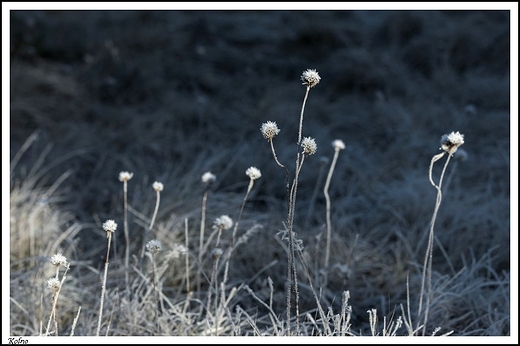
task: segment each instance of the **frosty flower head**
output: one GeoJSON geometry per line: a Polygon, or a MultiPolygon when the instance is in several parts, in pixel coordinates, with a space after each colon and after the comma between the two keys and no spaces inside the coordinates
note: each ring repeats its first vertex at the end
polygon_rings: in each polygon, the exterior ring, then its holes
{"type": "Polygon", "coordinates": [[[216,181],[216,176],[210,172],[207,172],[202,175],[202,182],[208,185],[216,181]]]}
{"type": "Polygon", "coordinates": [[[251,167],[246,170],[246,175],[250,177],[251,180],[255,180],[261,177],[261,173],[260,170],[255,167],[251,167]]]}
{"type": "Polygon", "coordinates": [[[317,145],[314,139],[310,137],[306,137],[302,140],[301,144],[304,154],[311,155],[316,153],[317,149],[317,145]]]}
{"type": "Polygon", "coordinates": [[[52,279],[48,279],[46,282],[48,288],[55,292],[59,289],[61,284],[59,279],[55,278],[50,278],[52,279]]]}
{"type": "Polygon", "coordinates": [[[64,268],[67,264],[67,258],[61,254],[59,253],[54,255],[53,255],[50,260],[53,265],[57,267],[62,266],[64,266],[64,268]]]}
{"type": "Polygon", "coordinates": [[[152,186],[155,191],[158,192],[162,191],[164,187],[162,183],[160,182],[155,181],[152,186]]]}
{"type": "Polygon", "coordinates": [[[320,82],[321,78],[316,70],[312,69],[307,69],[309,70],[304,71],[302,75],[301,76],[302,84],[307,86],[307,87],[311,88],[318,84],[320,82]]]}
{"type": "Polygon", "coordinates": [[[267,122],[262,124],[261,129],[262,134],[265,139],[272,140],[280,131],[280,130],[277,125],[276,122],[268,121],[267,122]]]}
{"type": "Polygon", "coordinates": [[[162,250],[162,245],[160,241],[155,239],[148,241],[148,243],[146,245],[146,249],[152,254],[156,254],[160,251],[162,250]]]}
{"type": "Polygon", "coordinates": [[[185,246],[181,244],[175,243],[172,248],[172,249],[171,253],[172,257],[177,258],[182,254],[186,254],[184,253],[188,252],[188,248],[185,246]]]}
{"type": "Polygon", "coordinates": [[[130,180],[133,176],[133,173],[127,172],[128,171],[123,171],[119,173],[119,180],[122,182],[126,182],[130,180]]]}
{"type": "Polygon", "coordinates": [[[441,138],[441,142],[440,140],[441,146],[440,150],[441,149],[447,152],[452,155],[453,154],[457,151],[458,147],[464,144],[464,135],[459,133],[458,131],[456,132],[452,132],[449,134],[444,134],[441,138]]]}
{"type": "Polygon", "coordinates": [[[332,142],[333,149],[334,148],[336,150],[341,150],[345,149],[345,145],[343,141],[338,139],[337,139],[332,142]]]}
{"type": "Polygon", "coordinates": [[[112,233],[117,229],[117,225],[114,220],[107,220],[107,221],[103,223],[102,228],[107,232],[107,236],[112,233]]]}
{"type": "Polygon", "coordinates": [[[223,253],[222,249],[220,248],[214,248],[211,253],[212,257],[216,259],[220,257],[223,253]]]}
{"type": "Polygon", "coordinates": [[[233,220],[227,215],[223,215],[215,219],[213,228],[214,227],[216,229],[226,230],[231,228],[233,225],[233,220]]]}

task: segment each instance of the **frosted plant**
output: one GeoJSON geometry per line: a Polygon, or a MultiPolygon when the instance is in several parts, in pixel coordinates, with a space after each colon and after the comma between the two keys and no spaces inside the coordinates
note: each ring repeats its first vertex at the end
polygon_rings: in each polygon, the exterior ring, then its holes
{"type": "Polygon", "coordinates": [[[117,230],[117,223],[113,220],[108,220],[101,225],[103,229],[107,234],[108,241],[107,252],[104,271],[103,281],[101,294],[101,298],[99,312],[98,324],[97,329],[96,336],[99,336],[101,325],[103,311],[103,307],[104,299],[106,288],[107,275],[109,262],[110,246],[112,238],[113,233],[117,230]]]}
{"type": "MultiPolygon", "coordinates": [[[[423,269],[419,303],[418,312],[418,317],[420,320],[421,316],[424,296],[426,296],[425,301],[425,308],[422,326],[423,335],[425,336],[431,299],[431,287],[432,265],[433,253],[434,231],[434,227],[438,212],[442,199],[442,184],[446,169],[451,158],[462,144],[464,144],[464,135],[457,131],[442,135],[440,142],[442,153],[436,155],[432,158],[429,169],[429,177],[431,184],[437,189],[437,196],[434,210],[430,225],[427,249],[425,255],[423,269]],[[448,155],[440,176],[438,185],[435,183],[432,177],[434,163],[443,157],[447,152],[448,155]],[[425,283],[427,287],[425,290],[425,283]]],[[[419,327],[420,321],[419,319],[417,327],[419,327]]]]}
{"type": "Polygon", "coordinates": [[[331,209],[330,197],[328,191],[337,160],[339,155],[340,150],[345,149],[345,145],[342,140],[336,139],[332,143],[334,150],[334,155],[329,171],[326,182],[324,188],[324,193],[326,200],[326,213],[327,231],[326,244],[324,264],[325,269],[324,286],[326,286],[327,282],[327,274],[329,263],[330,254],[331,234],[331,226],[330,207],[331,209]]]}

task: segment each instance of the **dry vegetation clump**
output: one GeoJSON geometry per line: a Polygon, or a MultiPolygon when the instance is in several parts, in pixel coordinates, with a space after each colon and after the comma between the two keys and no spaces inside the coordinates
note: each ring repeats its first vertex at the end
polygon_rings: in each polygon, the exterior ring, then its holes
{"type": "Polygon", "coordinates": [[[510,336],[510,163],[508,11],[390,11],[274,11],[270,13],[214,11],[12,11],[11,16],[11,61],[10,298],[10,334],[18,336],[58,335],[99,336],[324,336],[407,335],[510,336]]]}

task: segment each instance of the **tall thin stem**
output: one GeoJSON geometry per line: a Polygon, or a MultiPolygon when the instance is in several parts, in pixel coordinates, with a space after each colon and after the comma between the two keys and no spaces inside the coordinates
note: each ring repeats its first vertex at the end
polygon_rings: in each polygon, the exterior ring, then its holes
{"type": "Polygon", "coordinates": [[[289,177],[289,172],[287,167],[279,162],[278,158],[276,154],[272,138],[269,139],[269,140],[273,156],[276,162],[280,167],[284,168],[286,175],[286,181],[285,185],[286,191],[286,198],[288,204],[289,202],[289,177]]]}
{"type": "Polygon", "coordinates": [[[209,189],[206,189],[203,196],[202,203],[201,219],[200,232],[199,251],[198,256],[198,260],[199,264],[197,274],[197,291],[199,291],[200,293],[201,287],[201,281],[202,263],[203,251],[204,241],[205,223],[207,196],[208,198],[209,189]]]}
{"type": "Polygon", "coordinates": [[[324,193],[326,200],[326,215],[327,231],[326,244],[324,264],[324,285],[327,285],[328,277],[328,270],[330,254],[331,234],[331,221],[330,212],[331,206],[330,197],[328,191],[339,153],[340,148],[337,148],[334,155],[324,188],[324,193]]]}
{"type": "Polygon", "coordinates": [[[153,215],[149,226],[145,231],[144,235],[143,236],[143,240],[141,252],[141,261],[142,261],[145,251],[145,247],[148,240],[149,233],[150,233],[154,225],[157,216],[160,203],[160,191],[158,188],[156,191],[156,195],[157,197],[153,215]]]}
{"type": "Polygon", "coordinates": [[[420,316],[422,309],[422,305],[425,287],[425,282],[427,279],[427,288],[425,305],[424,322],[422,328],[422,334],[425,335],[426,331],[426,326],[428,319],[431,297],[431,285],[433,252],[434,234],[434,229],[435,223],[442,199],[442,183],[446,169],[452,155],[448,155],[441,174],[438,186],[432,179],[433,164],[442,157],[446,153],[441,153],[433,157],[430,166],[429,175],[431,184],[437,189],[436,203],[431,221],[429,235],[428,243],[424,261],[419,305],[418,314],[420,316]]]}
{"type": "Polygon", "coordinates": [[[99,311],[98,325],[97,328],[96,336],[99,336],[100,331],[101,327],[101,324],[103,309],[104,300],[106,288],[107,275],[109,262],[110,247],[112,236],[112,232],[107,232],[108,242],[107,252],[105,266],[103,280],[102,286],[101,299],[99,311]]]}
{"type": "MultiPolygon", "coordinates": [[[[228,251],[227,252],[225,262],[225,268],[223,280],[223,283],[227,282],[227,278],[228,274],[230,259],[231,255],[234,250],[234,248],[236,240],[236,235],[238,228],[242,215],[248,196],[254,184],[254,180],[255,179],[251,178],[244,198],[236,221],[234,227],[232,237],[232,243],[228,251]]],[[[218,241],[217,244],[218,246],[218,241]]]]}
{"type": "MultiPolygon", "coordinates": [[[[126,287],[128,287],[129,279],[129,257],[130,243],[128,227],[128,213],[127,208],[128,210],[127,199],[127,183],[126,179],[123,183],[124,197],[124,231],[126,247],[125,250],[125,279],[126,287]]],[[[108,261],[108,256],[107,259],[108,261]]]]}

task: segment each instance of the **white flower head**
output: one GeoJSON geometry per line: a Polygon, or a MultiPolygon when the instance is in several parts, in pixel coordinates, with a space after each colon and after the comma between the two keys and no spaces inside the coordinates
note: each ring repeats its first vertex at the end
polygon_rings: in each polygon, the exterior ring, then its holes
{"type": "Polygon", "coordinates": [[[303,149],[304,154],[311,155],[316,153],[317,149],[317,145],[314,139],[310,137],[304,137],[301,143],[301,145],[303,149]]]}
{"type": "Polygon", "coordinates": [[[119,173],[119,179],[121,182],[125,182],[130,180],[133,176],[133,173],[132,173],[125,171],[123,171],[119,173]]]}
{"type": "Polygon", "coordinates": [[[107,233],[107,237],[108,235],[108,234],[116,231],[117,227],[117,222],[116,224],[114,220],[107,220],[107,221],[103,223],[102,227],[107,233]]]}
{"type": "Polygon", "coordinates": [[[452,132],[449,134],[444,134],[441,138],[441,147],[440,149],[445,151],[452,155],[453,154],[457,151],[458,147],[464,144],[464,136],[465,135],[461,134],[457,131],[458,132],[452,132]]]}
{"type": "Polygon", "coordinates": [[[263,123],[260,129],[265,139],[272,140],[280,131],[280,130],[277,125],[276,122],[268,121],[264,123],[263,123]]]}
{"type": "Polygon", "coordinates": [[[336,150],[341,150],[345,149],[345,145],[343,141],[339,139],[337,139],[332,142],[333,149],[334,148],[336,150]]]}
{"type": "Polygon", "coordinates": [[[67,258],[60,253],[53,255],[50,260],[53,265],[57,267],[62,266],[64,266],[64,268],[67,264],[67,258]]]}
{"type": "Polygon", "coordinates": [[[158,192],[162,191],[164,187],[162,183],[160,182],[155,181],[152,185],[153,189],[157,192],[158,192]]]}
{"type": "Polygon", "coordinates": [[[55,278],[50,278],[52,279],[48,279],[46,282],[48,288],[54,291],[57,291],[60,287],[61,284],[59,279],[55,278]]]}
{"type": "Polygon", "coordinates": [[[146,245],[146,249],[152,254],[156,254],[160,251],[162,250],[162,245],[160,241],[155,239],[148,241],[148,243],[146,245]]]}
{"type": "Polygon", "coordinates": [[[261,171],[255,167],[252,166],[246,170],[246,175],[250,177],[251,180],[255,180],[261,177],[261,171]]]}
{"type": "Polygon", "coordinates": [[[218,258],[223,254],[223,250],[220,248],[214,248],[211,253],[212,255],[215,259],[218,258]]]}
{"type": "Polygon", "coordinates": [[[210,172],[208,171],[202,175],[202,182],[209,185],[210,184],[216,181],[216,176],[210,172]]]}
{"type": "Polygon", "coordinates": [[[215,219],[213,228],[214,227],[216,229],[220,229],[225,230],[230,229],[233,225],[233,220],[227,215],[223,215],[215,219]]]}
{"type": "Polygon", "coordinates": [[[321,78],[318,73],[315,69],[309,69],[305,71],[304,71],[301,76],[302,84],[307,86],[310,88],[314,87],[316,85],[320,82],[321,78]]]}

